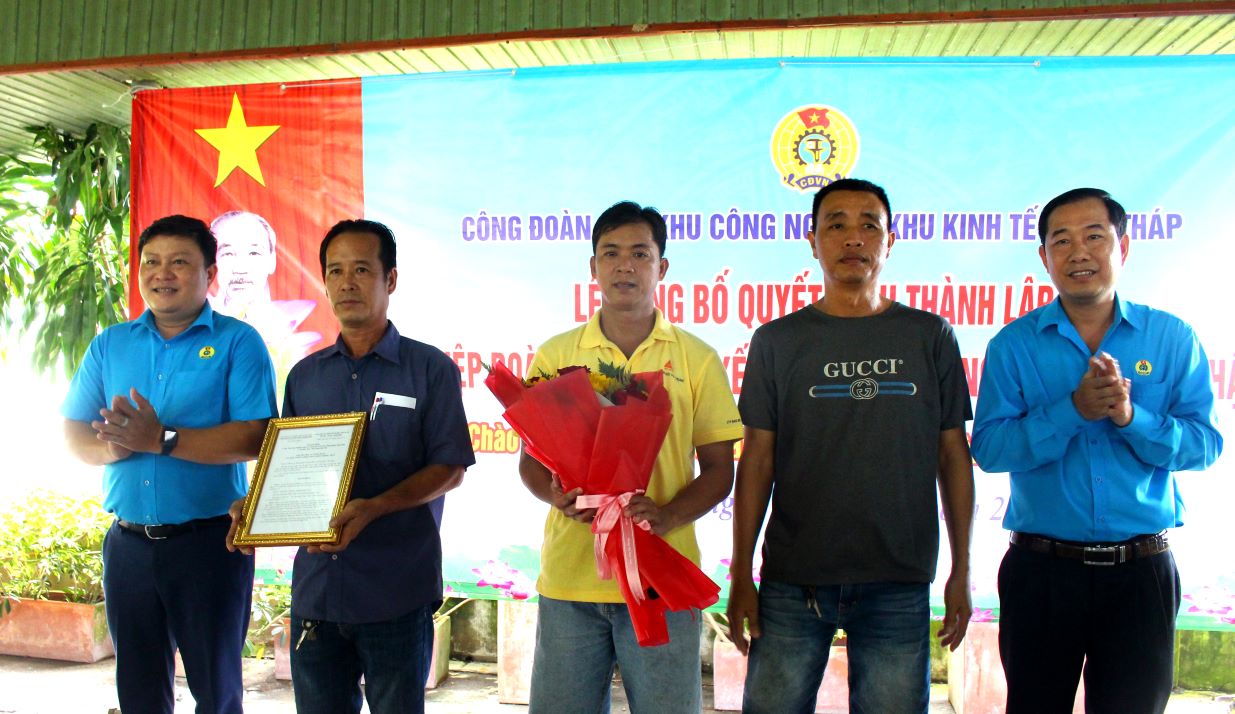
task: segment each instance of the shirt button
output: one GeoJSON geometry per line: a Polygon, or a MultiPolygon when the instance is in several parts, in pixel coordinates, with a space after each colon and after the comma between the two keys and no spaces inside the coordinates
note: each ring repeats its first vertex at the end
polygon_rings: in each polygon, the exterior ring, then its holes
{"type": "Polygon", "coordinates": [[[354,380],[358,379],[358,375],[357,373],[353,373],[350,377],[354,380]]]}
{"type": "Polygon", "coordinates": [[[332,554],[331,559],[337,561],[338,559],[338,555],[336,554],[332,554]]]}
{"type": "Polygon", "coordinates": [[[1095,439],[1090,439],[1089,442],[1091,445],[1095,445],[1097,444],[1097,440],[1095,439]]]}
{"type": "Polygon", "coordinates": [[[149,486],[151,481],[147,480],[143,483],[147,486],[149,486]]]}
{"type": "Polygon", "coordinates": [[[157,375],[157,379],[161,381],[162,380],[164,379],[164,375],[161,373],[160,373],[157,375]]]}
{"type": "Polygon", "coordinates": [[[165,343],[164,345],[164,349],[170,349],[170,344],[165,343]]]}

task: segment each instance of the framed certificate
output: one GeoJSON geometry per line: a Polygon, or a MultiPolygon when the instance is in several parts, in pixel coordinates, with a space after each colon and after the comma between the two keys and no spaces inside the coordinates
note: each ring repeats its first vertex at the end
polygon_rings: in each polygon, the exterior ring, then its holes
{"type": "Polygon", "coordinates": [[[270,419],[248,493],[245,499],[242,520],[234,540],[239,546],[257,546],[335,544],[341,539],[338,530],[329,527],[330,520],[340,513],[349,499],[366,424],[366,415],[363,411],[342,414],[270,419]]]}

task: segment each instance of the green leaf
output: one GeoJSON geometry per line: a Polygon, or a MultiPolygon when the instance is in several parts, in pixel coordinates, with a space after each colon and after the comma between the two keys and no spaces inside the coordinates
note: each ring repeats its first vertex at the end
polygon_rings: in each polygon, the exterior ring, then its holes
{"type": "Polygon", "coordinates": [[[48,491],[36,491],[23,501],[17,501],[0,515],[0,598],[22,597],[45,598],[51,592],[63,592],[68,600],[75,602],[98,602],[102,596],[102,566],[100,553],[103,539],[112,517],[103,510],[97,497],[80,498],[48,491]]]}
{"type": "Polygon", "coordinates": [[[610,378],[623,385],[628,382],[630,374],[626,366],[619,366],[612,363],[601,360],[598,365],[598,372],[602,375],[610,378]]]}
{"type": "Polygon", "coordinates": [[[129,192],[129,135],[123,128],[93,123],[80,135],[49,126],[30,127],[33,148],[44,155],[46,161],[32,161],[0,156],[0,325],[15,323],[11,308],[18,299],[26,304],[20,322],[22,331],[36,330],[36,353],[31,359],[37,370],[46,371],[62,365],[71,375],[97,331],[123,320],[127,311],[129,192]],[[31,198],[41,192],[43,200],[31,198]]]}

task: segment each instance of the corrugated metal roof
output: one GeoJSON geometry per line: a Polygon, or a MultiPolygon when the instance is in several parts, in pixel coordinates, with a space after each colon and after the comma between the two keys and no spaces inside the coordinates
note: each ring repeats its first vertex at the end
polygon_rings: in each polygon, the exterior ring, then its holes
{"type": "Polygon", "coordinates": [[[1188,3],[1191,14],[1180,14],[1180,4],[1158,4],[1159,16],[1150,5],[1076,2],[1051,14],[1051,19],[1011,19],[1021,10],[1060,4],[1041,2],[1000,3],[911,1],[847,2],[668,0],[650,2],[645,13],[635,13],[625,1],[537,2],[526,0],[465,3],[440,0],[421,3],[278,0],[262,3],[193,0],[96,3],[90,0],[0,0],[0,17],[7,17],[0,33],[0,73],[34,57],[42,66],[0,76],[0,152],[25,151],[30,141],[25,126],[48,123],[76,131],[95,121],[128,124],[133,83],[148,80],[163,88],[577,64],[769,57],[805,58],[852,57],[1081,56],[1202,55],[1235,53],[1235,3],[1188,3]],[[593,28],[573,35],[538,39],[491,39],[499,34],[556,28],[593,28]],[[205,58],[192,56],[179,43],[187,28],[198,29],[194,51],[229,53],[205,58]],[[806,12],[830,14],[825,26],[792,27],[806,12]],[[364,36],[368,51],[344,51],[323,46],[364,36]],[[37,39],[46,35],[54,27],[64,48],[59,56],[37,39]],[[931,21],[914,19],[943,11],[964,21],[931,21]],[[1075,6],[1102,4],[1103,17],[1076,12],[1075,6]],[[1223,14],[1196,13],[1197,6],[1229,6],[1223,14]],[[711,17],[720,23],[751,20],[748,29],[730,24],[703,26],[711,17]],[[649,16],[663,24],[646,29],[635,25],[649,16]],[[70,66],[99,56],[96,68],[70,66]],[[659,31],[675,23],[694,24],[682,30],[659,31]],[[596,29],[621,25],[609,36],[596,29]],[[399,37],[440,38],[399,42],[399,37]],[[874,18],[872,7],[891,16],[874,18]],[[299,54],[287,48],[310,46],[299,54]]]}

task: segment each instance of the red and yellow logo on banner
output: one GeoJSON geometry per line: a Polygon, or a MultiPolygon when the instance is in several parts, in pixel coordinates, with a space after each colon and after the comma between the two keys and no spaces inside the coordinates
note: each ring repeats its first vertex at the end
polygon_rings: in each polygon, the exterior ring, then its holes
{"type": "Polygon", "coordinates": [[[796,108],[781,119],[773,131],[770,145],[772,162],[786,187],[804,193],[810,193],[836,180],[847,177],[856,165],[859,153],[859,136],[851,120],[841,110],[825,105],[809,105],[796,108]]]}

